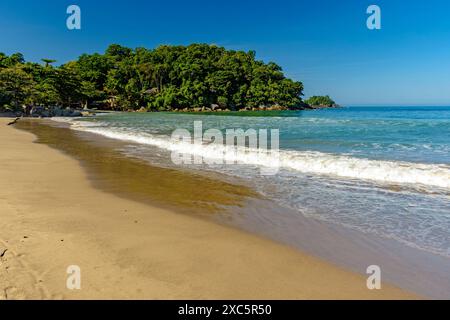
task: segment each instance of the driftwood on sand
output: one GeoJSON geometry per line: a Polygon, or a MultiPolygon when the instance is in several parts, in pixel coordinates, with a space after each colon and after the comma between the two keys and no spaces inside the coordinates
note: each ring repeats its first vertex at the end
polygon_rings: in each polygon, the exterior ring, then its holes
{"type": "Polygon", "coordinates": [[[17,121],[21,118],[17,118],[11,122],[10,122],[6,125],[10,126],[8,125],[12,125],[16,123],[17,123],[17,121]]]}

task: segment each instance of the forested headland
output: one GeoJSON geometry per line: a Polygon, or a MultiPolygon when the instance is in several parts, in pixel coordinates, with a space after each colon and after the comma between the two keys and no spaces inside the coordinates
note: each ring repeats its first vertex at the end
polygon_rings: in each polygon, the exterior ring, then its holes
{"type": "Polygon", "coordinates": [[[132,49],[115,44],[108,47],[104,54],[83,54],[76,60],[57,66],[53,59],[42,59],[42,63],[26,62],[22,54],[18,53],[10,55],[0,54],[0,109],[14,111],[37,107],[46,108],[54,106],[61,108],[91,108],[127,111],[186,111],[278,109],[298,109],[307,106],[302,100],[303,83],[286,78],[280,66],[273,62],[265,63],[256,59],[254,50],[249,52],[228,50],[214,45],[194,44],[187,46],[172,46],[164,45],[152,50],[144,48],[132,49]]]}
{"type": "Polygon", "coordinates": [[[338,106],[334,100],[330,98],[331,97],[327,95],[325,96],[313,96],[304,101],[306,102],[305,103],[312,108],[325,108],[338,107],[338,106]]]}

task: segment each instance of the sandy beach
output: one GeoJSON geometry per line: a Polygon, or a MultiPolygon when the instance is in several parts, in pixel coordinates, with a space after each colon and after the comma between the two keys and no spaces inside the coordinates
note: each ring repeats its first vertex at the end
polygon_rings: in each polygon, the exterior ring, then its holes
{"type": "Polygon", "coordinates": [[[383,283],[383,290],[367,290],[366,277],[345,270],[294,249],[251,234],[190,215],[161,208],[96,188],[86,171],[77,160],[45,145],[33,143],[36,137],[30,133],[5,125],[10,120],[3,117],[0,121],[0,299],[411,299],[414,295],[383,283]],[[81,267],[81,290],[66,289],[67,268],[70,264],[81,267]]]}

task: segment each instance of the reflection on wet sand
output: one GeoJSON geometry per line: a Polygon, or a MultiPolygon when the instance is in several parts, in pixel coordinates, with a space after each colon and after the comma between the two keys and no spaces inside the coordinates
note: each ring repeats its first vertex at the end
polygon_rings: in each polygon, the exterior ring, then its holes
{"type": "Polygon", "coordinates": [[[235,184],[186,171],[151,166],[146,162],[133,158],[128,157],[117,151],[117,147],[121,143],[93,135],[80,134],[60,125],[50,121],[32,120],[23,120],[16,124],[17,128],[31,132],[38,137],[36,142],[46,144],[64,152],[80,161],[87,171],[89,178],[95,186],[103,190],[120,196],[151,203],[158,206],[174,208],[188,213],[205,214],[221,210],[227,206],[243,206],[247,197],[258,197],[257,193],[245,186],[235,184]]]}

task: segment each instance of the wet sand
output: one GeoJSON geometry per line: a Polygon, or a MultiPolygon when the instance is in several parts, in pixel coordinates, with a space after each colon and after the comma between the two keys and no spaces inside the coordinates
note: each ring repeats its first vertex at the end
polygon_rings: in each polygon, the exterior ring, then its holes
{"type": "Polygon", "coordinates": [[[18,127],[34,131],[38,138],[29,132],[6,126],[7,119],[0,119],[0,256],[0,299],[270,299],[389,299],[416,298],[411,294],[384,283],[381,290],[368,290],[364,276],[340,268],[287,246],[210,221],[206,216],[215,214],[224,205],[245,207],[247,199],[258,196],[247,187],[174,170],[152,167],[114,152],[112,148],[105,148],[86,143],[67,129],[53,128],[38,125],[40,120],[23,121],[18,127]],[[81,290],[70,290],[66,288],[67,268],[70,264],[81,267],[81,290]]]}

